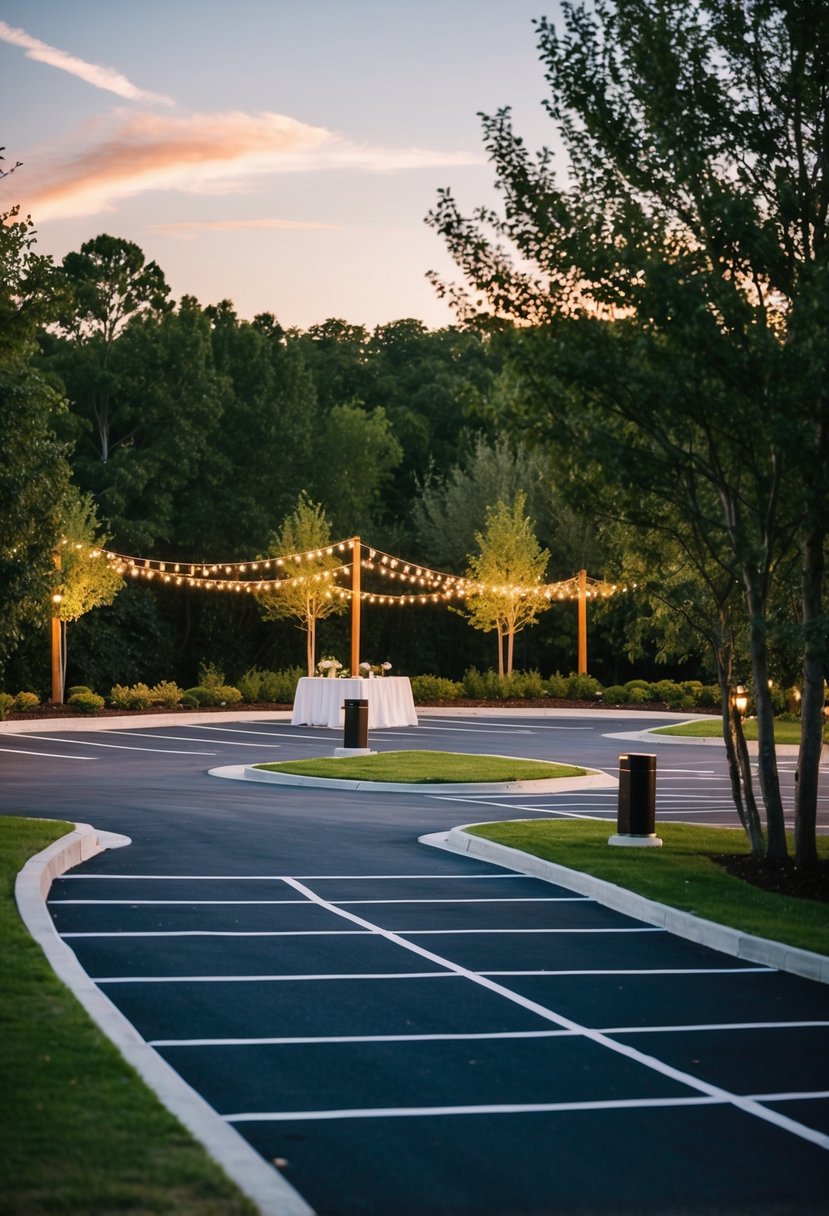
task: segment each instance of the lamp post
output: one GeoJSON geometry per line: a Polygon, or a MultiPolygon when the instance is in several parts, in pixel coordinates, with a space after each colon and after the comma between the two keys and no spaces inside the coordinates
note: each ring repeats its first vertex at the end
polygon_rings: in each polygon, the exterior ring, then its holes
{"type": "MultiPolygon", "coordinates": [[[[60,617],[53,614],[51,621],[51,698],[54,703],[61,704],[63,700],[62,627],[60,617]]],[[[55,614],[63,598],[61,592],[55,592],[52,597],[55,614]]]]}
{"type": "Polygon", "coordinates": [[[737,685],[735,689],[734,701],[735,709],[742,719],[745,715],[748,704],[748,697],[746,688],[742,685],[737,685]]]}

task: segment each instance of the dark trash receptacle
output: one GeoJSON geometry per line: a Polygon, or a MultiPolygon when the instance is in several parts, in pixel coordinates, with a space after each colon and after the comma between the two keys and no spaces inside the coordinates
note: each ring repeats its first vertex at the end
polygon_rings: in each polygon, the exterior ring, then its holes
{"type": "Polygon", "coordinates": [[[619,756],[619,777],[617,830],[620,835],[649,836],[655,833],[656,756],[647,754],[628,754],[619,756]]]}
{"type": "Polygon", "coordinates": [[[344,699],[344,736],[343,747],[348,748],[357,748],[366,749],[368,745],[368,699],[344,699]]]}

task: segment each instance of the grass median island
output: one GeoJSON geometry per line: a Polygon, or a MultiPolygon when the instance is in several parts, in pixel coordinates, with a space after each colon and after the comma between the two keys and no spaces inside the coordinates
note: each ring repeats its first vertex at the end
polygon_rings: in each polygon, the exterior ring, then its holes
{"type": "Polygon", "coordinates": [[[30,857],[72,829],[72,825],[55,821],[0,818],[0,936],[4,945],[0,954],[0,1086],[3,1094],[0,1134],[3,1149],[0,1170],[0,1212],[15,1216],[116,1216],[255,1216],[255,1208],[149,1090],[58,979],[20,919],[13,895],[16,874],[30,857]]]}
{"type": "MultiPolygon", "coordinates": [[[[606,843],[614,827],[613,823],[586,820],[572,821],[523,820],[475,825],[469,832],[629,889],[647,898],[739,930],[823,954],[829,954],[829,905],[813,900],[795,898],[762,890],[729,874],[712,858],[726,854],[748,854],[746,838],[742,829],[707,828],[684,824],[657,824],[657,833],[663,841],[663,848],[613,848],[606,843]]],[[[819,857],[829,859],[829,837],[818,837],[819,857]]]]}
{"type": "MultiPolygon", "coordinates": [[[[723,739],[721,718],[708,718],[664,727],[657,728],[651,733],[701,738],[709,738],[723,739]]],[[[800,722],[775,719],[775,742],[779,744],[800,744],[800,722]]],[[[757,741],[757,720],[752,718],[744,721],[743,726],[745,738],[750,741],[757,741]]],[[[824,729],[824,740],[829,742],[829,722],[824,729]]]]}
{"type": "Polygon", "coordinates": [[[328,757],[254,765],[259,769],[312,777],[411,784],[491,782],[560,778],[586,775],[586,770],[578,767],[526,759],[447,752],[413,750],[386,752],[368,756],[328,757]]]}

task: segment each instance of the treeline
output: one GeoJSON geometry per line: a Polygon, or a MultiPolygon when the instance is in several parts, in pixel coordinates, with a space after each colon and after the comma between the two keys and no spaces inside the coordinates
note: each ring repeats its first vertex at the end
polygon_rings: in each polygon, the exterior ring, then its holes
{"type": "MultiPolygon", "coordinates": [[[[34,254],[31,231],[18,221],[18,319],[37,288],[39,306],[17,348],[18,370],[42,396],[42,424],[63,456],[42,496],[54,499],[66,480],[93,504],[100,533],[119,552],[172,560],[239,561],[274,551],[275,534],[302,492],[325,509],[334,538],[359,535],[372,544],[448,571],[463,573],[489,506],[524,493],[541,543],[552,552],[548,578],[568,578],[580,568],[613,575],[595,532],[557,498],[545,460],[499,435],[493,420],[500,400],[512,391],[499,343],[474,326],[430,330],[412,318],[368,329],[333,318],[303,331],[283,328],[270,313],[241,320],[228,300],[204,307],[190,296],[173,303],[162,270],[133,243],[103,234],[66,256],[59,268],[34,254]]],[[[234,678],[253,665],[277,668],[301,661],[303,637],[291,622],[264,622],[254,598],[128,584],[112,601],[72,623],[67,680],[95,685],[174,679],[191,684],[201,663],[215,663],[234,678]]],[[[397,670],[457,677],[471,664],[495,665],[495,645],[441,605],[365,611],[362,644],[367,659],[393,661],[397,670]]],[[[516,641],[516,667],[570,670],[575,666],[576,606],[564,604],[516,641]]],[[[591,669],[610,682],[633,673],[620,645],[630,602],[600,609],[591,621],[591,669]]],[[[20,629],[4,646],[5,685],[49,689],[44,610],[41,629],[20,629]]],[[[348,619],[322,622],[320,650],[348,652],[348,619]]],[[[34,561],[46,561],[45,542],[34,561]]],[[[61,522],[50,516],[53,537],[61,522]]]]}

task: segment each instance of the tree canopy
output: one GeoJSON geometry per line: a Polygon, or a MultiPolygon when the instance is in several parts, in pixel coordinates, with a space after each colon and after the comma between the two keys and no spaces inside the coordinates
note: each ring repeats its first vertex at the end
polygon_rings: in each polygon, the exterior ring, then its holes
{"type": "Polygon", "coordinates": [[[815,860],[814,821],[828,631],[823,598],[829,495],[829,398],[827,384],[827,249],[829,89],[829,27],[821,4],[763,0],[734,3],[704,0],[691,8],[681,0],[598,0],[597,4],[564,3],[561,23],[537,22],[538,45],[550,93],[545,104],[569,155],[565,174],[548,148],[533,156],[513,129],[508,108],[483,118],[484,137],[504,206],[464,216],[449,191],[442,192],[429,220],[444,237],[464,279],[462,286],[439,285],[467,317],[520,324],[510,335],[510,353],[526,388],[501,415],[516,432],[555,451],[583,502],[647,531],[679,521],[692,527],[710,557],[742,587],[760,735],[760,769],[771,857],[786,855],[769,690],[769,614],[774,582],[796,543],[802,553],[803,739],[799,764],[797,855],[803,865],[815,860]]]}

